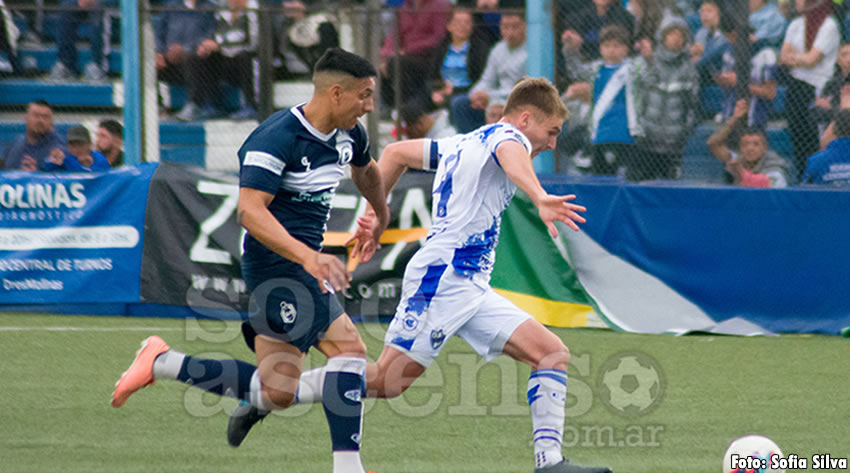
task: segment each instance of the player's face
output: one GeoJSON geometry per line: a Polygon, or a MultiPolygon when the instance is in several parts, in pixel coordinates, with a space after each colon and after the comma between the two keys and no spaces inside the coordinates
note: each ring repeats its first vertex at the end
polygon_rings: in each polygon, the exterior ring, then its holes
{"type": "Polygon", "coordinates": [[[352,86],[347,89],[342,91],[340,98],[340,114],[341,128],[350,129],[355,127],[359,118],[374,109],[374,92],[376,85],[375,78],[371,77],[357,80],[352,86]]]}
{"type": "Polygon", "coordinates": [[[754,134],[750,135],[743,135],[740,140],[740,152],[742,159],[746,162],[756,162],[762,158],[766,152],[767,146],[763,136],[759,134],[754,134]]]}
{"type": "Polygon", "coordinates": [[[554,149],[556,144],[557,138],[561,131],[564,120],[556,116],[541,116],[539,120],[533,112],[524,112],[529,114],[525,127],[521,130],[531,142],[532,148],[532,158],[543,152],[554,149]]]}

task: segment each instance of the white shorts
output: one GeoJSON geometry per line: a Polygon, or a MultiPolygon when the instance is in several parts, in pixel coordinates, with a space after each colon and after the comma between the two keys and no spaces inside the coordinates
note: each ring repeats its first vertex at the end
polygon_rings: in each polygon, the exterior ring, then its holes
{"type": "Polygon", "coordinates": [[[517,307],[510,301],[489,288],[482,288],[447,265],[432,265],[422,268],[407,267],[403,282],[401,299],[395,315],[386,332],[385,345],[396,348],[421,365],[428,367],[438,355],[446,340],[454,335],[461,337],[481,356],[489,361],[501,354],[506,343],[519,325],[532,317],[517,307]]]}

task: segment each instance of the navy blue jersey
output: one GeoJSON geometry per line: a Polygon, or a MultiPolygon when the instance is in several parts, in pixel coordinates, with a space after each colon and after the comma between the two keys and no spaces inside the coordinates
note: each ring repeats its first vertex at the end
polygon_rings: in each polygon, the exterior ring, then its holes
{"type": "MultiPolygon", "coordinates": [[[[344,167],[350,163],[359,167],[366,166],[370,161],[368,136],[360,124],[348,131],[337,129],[328,134],[321,133],[306,120],[300,106],[274,114],[258,126],[244,142],[238,153],[240,161],[240,186],[259,190],[275,195],[268,209],[292,236],[315,250],[320,249],[335,190],[344,175],[344,167]]],[[[281,264],[295,264],[268,249],[249,234],[244,243],[242,265],[255,268],[281,264]]]]}

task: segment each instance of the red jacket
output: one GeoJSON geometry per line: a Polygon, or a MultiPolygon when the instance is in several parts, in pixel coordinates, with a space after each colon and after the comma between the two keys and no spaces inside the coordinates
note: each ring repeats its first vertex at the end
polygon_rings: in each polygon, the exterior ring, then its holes
{"type": "MultiPolygon", "coordinates": [[[[407,0],[398,8],[400,38],[399,45],[401,55],[410,55],[427,54],[440,43],[446,33],[446,29],[451,13],[451,5],[448,0],[407,0]]],[[[387,36],[381,51],[381,57],[385,59],[394,55],[394,33],[387,36]]]]}

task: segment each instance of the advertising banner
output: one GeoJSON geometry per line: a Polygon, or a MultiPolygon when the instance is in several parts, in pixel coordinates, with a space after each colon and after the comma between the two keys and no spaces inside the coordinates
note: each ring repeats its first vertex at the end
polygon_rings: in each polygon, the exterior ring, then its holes
{"type": "Polygon", "coordinates": [[[7,172],[0,174],[0,304],[29,304],[91,302],[137,302],[139,298],[139,269],[143,245],[143,232],[149,181],[156,165],[143,165],[136,168],[126,167],[105,173],[83,174],[56,174],[17,172],[7,172]]]}

